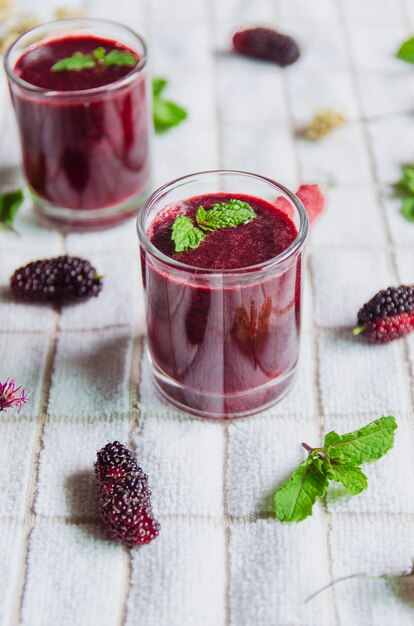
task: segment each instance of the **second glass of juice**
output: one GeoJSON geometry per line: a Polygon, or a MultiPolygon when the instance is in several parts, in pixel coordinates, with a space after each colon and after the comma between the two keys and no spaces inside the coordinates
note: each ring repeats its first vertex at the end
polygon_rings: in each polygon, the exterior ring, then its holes
{"type": "Polygon", "coordinates": [[[138,218],[138,228],[146,306],[149,356],[156,386],[173,405],[199,416],[211,418],[229,418],[245,416],[267,408],[284,396],[292,386],[295,378],[299,353],[303,280],[303,254],[308,226],[306,211],[298,198],[282,185],[257,175],[233,171],[213,171],[190,175],[163,186],[154,193],[143,208],[138,218]],[[207,211],[217,204],[230,203],[235,200],[248,203],[257,216],[247,223],[207,233],[203,241],[193,249],[176,253],[172,236],[172,225],[178,216],[185,216],[197,224],[196,212],[201,205],[207,211]]]}
{"type": "Polygon", "coordinates": [[[43,25],[28,31],[11,46],[5,57],[5,66],[19,130],[25,176],[36,207],[41,214],[56,224],[81,229],[94,229],[112,226],[135,214],[148,194],[150,171],[149,146],[150,118],[146,46],[142,38],[128,28],[110,21],[95,19],[70,19],[43,25]],[[81,67],[60,69],[58,63],[80,53],[88,62],[81,67]]]}

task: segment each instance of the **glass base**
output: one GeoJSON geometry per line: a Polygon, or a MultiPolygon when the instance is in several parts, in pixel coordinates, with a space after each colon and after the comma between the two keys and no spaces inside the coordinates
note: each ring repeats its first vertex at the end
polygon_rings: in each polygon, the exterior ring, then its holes
{"type": "Polygon", "coordinates": [[[131,218],[136,216],[140,207],[148,197],[150,188],[146,188],[144,192],[133,196],[118,204],[112,205],[104,208],[84,210],[80,209],[72,209],[55,206],[48,201],[29,188],[35,211],[40,219],[53,227],[65,230],[82,231],[90,231],[107,229],[118,225],[131,218]]]}
{"type": "Polygon", "coordinates": [[[297,361],[287,372],[259,387],[241,392],[228,394],[208,393],[189,388],[175,381],[159,369],[149,354],[148,355],[155,384],[162,397],[175,407],[194,416],[212,419],[221,419],[225,420],[246,417],[267,409],[274,405],[287,395],[295,383],[297,371],[297,361]]]}

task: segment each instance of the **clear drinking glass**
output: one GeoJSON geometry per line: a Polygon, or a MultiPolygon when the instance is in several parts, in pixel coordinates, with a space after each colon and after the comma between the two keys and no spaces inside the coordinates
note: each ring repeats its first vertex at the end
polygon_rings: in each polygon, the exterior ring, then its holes
{"type": "Polygon", "coordinates": [[[156,387],[173,405],[198,416],[213,418],[229,418],[245,416],[268,407],[284,396],[293,385],[299,353],[303,275],[303,256],[308,227],[306,212],[300,200],[282,185],[257,175],[238,171],[211,171],[189,175],[164,185],[149,198],[138,216],[138,228],[146,309],[149,355],[156,387]],[[188,266],[165,255],[152,244],[147,234],[148,228],[160,210],[194,196],[219,192],[246,194],[260,198],[274,204],[277,198],[284,198],[283,202],[297,228],[297,236],[291,245],[280,254],[261,264],[245,268],[219,271],[188,266]]]}
{"type": "Polygon", "coordinates": [[[148,195],[150,172],[149,144],[150,132],[150,102],[146,44],[140,36],[125,26],[102,19],[69,19],[54,22],[34,28],[23,35],[10,47],[5,57],[5,66],[19,129],[25,176],[36,207],[41,214],[58,225],[66,225],[79,229],[95,229],[114,225],[135,214],[148,195]],[[127,74],[118,80],[101,86],[73,91],[51,91],[22,80],[15,72],[16,61],[28,50],[40,51],[45,43],[70,37],[88,35],[99,37],[126,45],[137,54],[139,61],[127,74]]]}

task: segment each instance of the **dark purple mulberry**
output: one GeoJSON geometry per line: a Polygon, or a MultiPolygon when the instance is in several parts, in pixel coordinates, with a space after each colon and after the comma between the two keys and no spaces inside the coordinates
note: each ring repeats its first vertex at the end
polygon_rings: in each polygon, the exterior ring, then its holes
{"type": "Polygon", "coordinates": [[[259,27],[244,29],[237,32],[233,35],[233,45],[236,52],[246,56],[262,60],[273,62],[282,67],[292,64],[300,57],[300,48],[291,36],[284,35],[270,28],[259,27]]]}
{"type": "Polygon", "coordinates": [[[86,260],[76,257],[71,257],[66,255],[32,262],[16,270],[10,281],[11,289],[15,297],[30,302],[56,302],[60,303],[74,301],[99,295],[102,288],[102,278],[98,276],[95,268],[86,260]]]}
{"type": "Polygon", "coordinates": [[[96,475],[98,479],[101,502],[101,516],[112,537],[119,540],[127,546],[131,547],[135,545],[149,543],[159,534],[160,524],[154,517],[151,504],[151,494],[148,484],[148,477],[138,465],[135,457],[131,451],[119,442],[116,441],[108,444],[97,453],[97,461],[94,466],[96,475]]]}

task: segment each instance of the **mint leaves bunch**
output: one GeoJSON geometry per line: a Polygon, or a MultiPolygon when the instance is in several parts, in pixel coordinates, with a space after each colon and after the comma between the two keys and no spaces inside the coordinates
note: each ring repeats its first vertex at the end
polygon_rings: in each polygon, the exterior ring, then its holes
{"type": "Polygon", "coordinates": [[[397,190],[403,196],[403,200],[401,209],[401,213],[407,221],[414,222],[414,164],[402,165],[402,177],[396,185],[397,190]]]}
{"type": "Polygon", "coordinates": [[[390,450],[394,442],[394,432],[397,426],[394,416],[384,416],[360,429],[341,436],[333,431],[327,434],[322,448],[312,448],[306,444],[302,444],[309,454],[308,458],[297,467],[288,481],[276,491],[274,501],[274,509],[277,518],[282,521],[302,521],[311,514],[313,505],[317,499],[324,496],[330,480],[341,483],[351,495],[357,495],[367,488],[368,483],[367,478],[360,468],[361,464],[379,459],[390,450]]]}
{"type": "Polygon", "coordinates": [[[175,252],[183,252],[197,248],[209,232],[213,232],[220,228],[234,227],[248,222],[255,218],[256,214],[252,207],[246,202],[240,200],[232,199],[228,202],[222,203],[215,203],[210,210],[206,210],[203,206],[198,207],[195,217],[196,225],[194,224],[193,220],[185,216],[181,215],[174,221],[172,228],[172,239],[175,244],[175,252]]]}
{"type": "Polygon", "coordinates": [[[158,77],[154,77],[152,80],[153,102],[153,119],[155,131],[158,133],[164,132],[170,128],[175,126],[187,118],[187,113],[185,109],[176,103],[165,99],[162,95],[168,83],[166,79],[158,77]]]}
{"type": "Polygon", "coordinates": [[[137,57],[127,51],[114,49],[107,53],[105,48],[99,46],[90,54],[85,54],[80,52],[76,52],[69,57],[63,58],[52,65],[51,70],[55,72],[58,71],[80,71],[84,69],[91,69],[108,66],[127,66],[134,67],[137,63],[137,57]]]}

